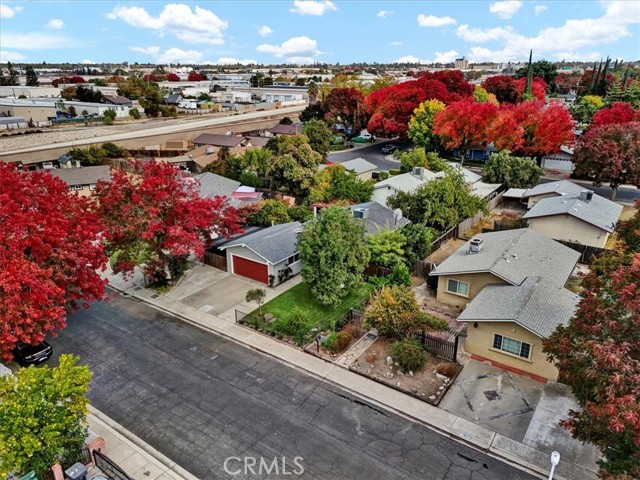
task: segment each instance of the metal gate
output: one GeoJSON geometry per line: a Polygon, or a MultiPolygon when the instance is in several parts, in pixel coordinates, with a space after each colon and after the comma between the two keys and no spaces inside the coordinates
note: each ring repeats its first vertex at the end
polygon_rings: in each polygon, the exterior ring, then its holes
{"type": "Polygon", "coordinates": [[[104,454],[97,450],[93,450],[94,461],[95,465],[111,480],[133,480],[133,478],[131,477],[108,457],[104,454]]]}

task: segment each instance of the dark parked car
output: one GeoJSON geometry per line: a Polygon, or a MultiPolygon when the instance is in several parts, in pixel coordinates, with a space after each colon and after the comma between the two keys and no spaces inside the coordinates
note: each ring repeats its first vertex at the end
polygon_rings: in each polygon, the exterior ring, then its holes
{"type": "Polygon", "coordinates": [[[382,153],[388,154],[393,153],[399,148],[397,145],[393,144],[387,144],[382,147],[382,153]]]}
{"type": "Polygon", "coordinates": [[[26,366],[34,364],[39,364],[49,359],[52,354],[52,347],[45,341],[43,341],[32,345],[21,343],[17,344],[13,351],[14,359],[22,366],[26,366]]]}

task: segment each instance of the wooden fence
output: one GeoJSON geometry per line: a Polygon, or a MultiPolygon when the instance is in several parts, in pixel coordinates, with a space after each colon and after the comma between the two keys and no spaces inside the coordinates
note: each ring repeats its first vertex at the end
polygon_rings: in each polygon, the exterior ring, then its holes
{"type": "Polygon", "coordinates": [[[373,264],[369,264],[366,268],[364,272],[365,276],[371,276],[386,277],[392,273],[392,269],[390,268],[380,266],[373,264]]]}
{"type": "Polygon", "coordinates": [[[416,339],[420,342],[425,350],[429,351],[437,356],[444,358],[453,362],[457,362],[457,357],[459,340],[460,328],[455,328],[451,330],[443,332],[426,332],[424,331],[420,334],[416,335],[416,339]]]}
{"type": "Polygon", "coordinates": [[[203,263],[210,266],[217,268],[221,270],[227,271],[228,266],[227,263],[227,259],[226,255],[219,255],[209,252],[204,253],[203,263]]]}
{"type": "Polygon", "coordinates": [[[606,249],[576,243],[560,240],[555,240],[560,243],[576,251],[581,254],[581,255],[578,261],[580,263],[587,264],[591,264],[595,256],[597,256],[606,251],[606,249]]]}
{"type": "Polygon", "coordinates": [[[427,257],[439,249],[440,249],[443,244],[452,239],[456,239],[458,236],[458,224],[447,231],[442,235],[432,242],[429,252],[427,253],[427,257]]]}

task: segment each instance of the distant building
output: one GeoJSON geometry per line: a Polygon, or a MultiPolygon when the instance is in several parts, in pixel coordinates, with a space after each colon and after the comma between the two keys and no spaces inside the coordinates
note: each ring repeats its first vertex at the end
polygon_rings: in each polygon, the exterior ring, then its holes
{"type": "Polygon", "coordinates": [[[455,59],[454,66],[457,69],[461,70],[465,70],[469,68],[469,63],[465,56],[461,57],[463,58],[459,58],[455,59]]]}

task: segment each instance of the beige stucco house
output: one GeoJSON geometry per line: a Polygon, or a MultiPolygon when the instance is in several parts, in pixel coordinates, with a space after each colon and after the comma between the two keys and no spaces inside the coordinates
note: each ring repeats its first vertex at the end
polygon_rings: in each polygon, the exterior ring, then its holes
{"type": "Polygon", "coordinates": [[[91,195],[97,184],[100,180],[111,180],[110,166],[102,165],[99,166],[91,166],[76,168],[65,168],[48,170],[51,174],[63,180],[67,185],[69,190],[74,192],[81,196],[87,196],[91,195]]]}
{"type": "MultiPolygon", "coordinates": [[[[356,158],[354,159],[348,160],[339,164],[349,171],[353,171],[357,177],[364,181],[372,179],[373,173],[374,171],[378,170],[378,167],[362,158],[356,158]]],[[[319,164],[319,170],[321,170],[333,164],[319,164]]]]}
{"type": "Polygon", "coordinates": [[[569,181],[564,180],[560,181],[540,184],[532,188],[524,190],[522,193],[522,198],[528,209],[531,209],[536,203],[545,198],[554,197],[561,197],[570,194],[579,194],[584,188],[569,181]]]}
{"type": "Polygon", "coordinates": [[[532,229],[550,238],[601,248],[604,248],[610,235],[614,230],[623,208],[618,204],[586,190],[582,190],[578,193],[571,193],[560,196],[553,196],[540,199],[523,217],[532,229]]]}

